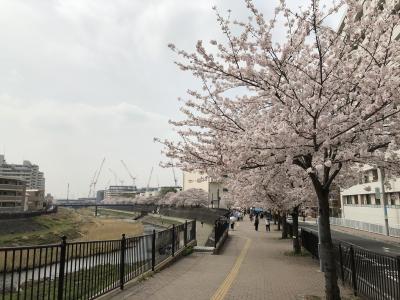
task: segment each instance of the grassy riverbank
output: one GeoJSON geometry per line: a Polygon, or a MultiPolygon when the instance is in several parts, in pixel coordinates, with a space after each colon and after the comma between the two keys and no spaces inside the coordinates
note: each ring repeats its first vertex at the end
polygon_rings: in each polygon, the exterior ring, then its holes
{"type": "Polygon", "coordinates": [[[103,209],[99,210],[100,216],[95,219],[93,209],[76,209],[60,208],[57,214],[45,215],[26,219],[4,220],[0,220],[0,246],[40,245],[44,244],[59,243],[61,236],[65,235],[70,240],[116,239],[121,237],[122,233],[132,236],[143,234],[143,227],[141,223],[137,222],[129,222],[123,219],[133,219],[136,215],[135,213],[114,211],[103,209]]]}

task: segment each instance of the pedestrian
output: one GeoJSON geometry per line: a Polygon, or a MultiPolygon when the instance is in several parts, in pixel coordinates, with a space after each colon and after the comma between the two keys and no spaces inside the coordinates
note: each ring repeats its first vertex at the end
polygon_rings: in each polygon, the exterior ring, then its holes
{"type": "Polygon", "coordinates": [[[250,214],[249,218],[250,216],[250,221],[253,222],[253,214],[250,214]]]}
{"type": "Polygon", "coordinates": [[[255,230],[258,231],[259,221],[258,215],[256,215],[255,222],[254,221],[255,230]]]}
{"type": "Polygon", "coordinates": [[[265,219],[266,231],[270,231],[270,220],[266,217],[265,219]]]}
{"type": "Polygon", "coordinates": [[[234,216],[231,216],[230,219],[230,226],[233,231],[234,229],[234,227],[236,219],[234,216]]]}

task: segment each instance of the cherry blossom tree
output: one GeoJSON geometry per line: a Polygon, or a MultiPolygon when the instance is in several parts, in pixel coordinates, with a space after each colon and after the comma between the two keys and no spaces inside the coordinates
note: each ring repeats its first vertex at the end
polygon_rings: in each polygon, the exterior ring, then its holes
{"type": "Polygon", "coordinates": [[[180,206],[186,206],[184,205],[200,207],[201,206],[207,206],[209,203],[208,197],[208,193],[201,189],[196,188],[193,188],[177,193],[177,205],[180,206]]]}
{"type": "Polygon", "coordinates": [[[389,171],[400,170],[399,161],[395,151],[399,149],[400,103],[399,93],[400,75],[400,45],[393,35],[395,28],[400,24],[395,2],[372,0],[362,2],[355,0],[334,0],[331,7],[323,8],[318,0],[309,0],[309,5],[294,12],[281,0],[272,19],[267,21],[251,0],[245,0],[251,15],[247,21],[232,21],[230,16],[224,17],[217,11],[217,20],[227,40],[219,42],[212,39],[208,52],[202,41],[197,42],[195,54],[169,46],[183,59],[176,63],[182,70],[189,71],[202,82],[202,91],[189,91],[189,98],[181,109],[186,119],[172,122],[182,139],[178,142],[164,141],[166,155],[176,160],[184,170],[199,170],[233,175],[253,169],[267,169],[300,167],[308,177],[318,200],[320,220],[320,256],[324,266],[326,299],[340,299],[329,221],[329,194],[332,183],[338,176],[345,177],[353,171],[354,164],[367,164],[382,167],[389,171]],[[346,20],[338,31],[329,27],[325,21],[345,5],[347,8],[346,20]],[[286,37],[278,43],[273,39],[276,27],[283,19],[286,37]],[[364,4],[363,18],[359,17],[364,4]]]}

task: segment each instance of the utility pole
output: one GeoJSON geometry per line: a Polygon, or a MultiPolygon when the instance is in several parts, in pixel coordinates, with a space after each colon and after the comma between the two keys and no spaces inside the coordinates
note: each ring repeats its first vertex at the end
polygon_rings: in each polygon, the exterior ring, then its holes
{"type": "Polygon", "coordinates": [[[377,168],[379,179],[380,177],[380,188],[376,188],[375,191],[375,196],[377,199],[381,199],[382,203],[384,216],[385,230],[386,235],[389,236],[389,231],[388,216],[386,203],[385,190],[384,183],[385,177],[385,173],[383,168],[377,168]]]}

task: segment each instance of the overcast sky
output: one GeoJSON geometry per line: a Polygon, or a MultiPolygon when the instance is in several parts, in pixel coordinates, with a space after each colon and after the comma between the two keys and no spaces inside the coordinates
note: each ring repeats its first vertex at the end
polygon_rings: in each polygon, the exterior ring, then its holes
{"type": "MultiPolygon", "coordinates": [[[[0,153],[5,152],[7,163],[18,163],[28,160],[39,165],[46,178],[46,191],[58,197],[66,197],[67,183],[70,183],[70,197],[87,197],[92,176],[105,156],[106,162],[99,179],[98,189],[116,183],[109,167],[128,185],[131,181],[119,160],[123,159],[137,178],[137,186],[146,186],[152,165],[154,169],[151,185],[173,185],[173,175],[171,169],[161,169],[158,165],[163,158],[160,153],[161,147],[153,142],[154,137],[175,137],[168,124],[168,119],[179,117],[177,96],[185,96],[186,89],[198,86],[189,73],[180,72],[172,62],[177,58],[166,46],[171,42],[187,50],[193,50],[197,39],[209,40],[221,37],[211,7],[216,4],[223,12],[230,8],[233,16],[243,19],[248,15],[242,0],[59,0],[0,0],[0,153]]],[[[259,8],[269,17],[275,6],[275,0],[259,0],[259,8]]],[[[305,0],[292,0],[291,3],[299,4],[305,0]]],[[[181,184],[181,172],[177,170],[177,175],[181,184]]]]}

